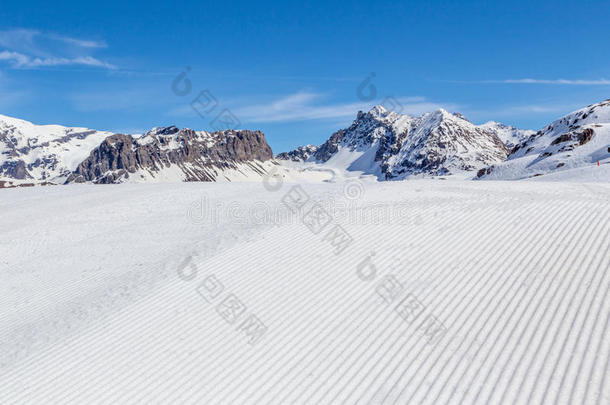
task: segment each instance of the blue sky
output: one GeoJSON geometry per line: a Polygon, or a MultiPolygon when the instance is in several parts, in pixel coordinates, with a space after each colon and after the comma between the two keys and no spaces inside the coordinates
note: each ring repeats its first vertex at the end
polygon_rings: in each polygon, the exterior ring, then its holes
{"type": "Polygon", "coordinates": [[[390,97],[406,113],[417,114],[440,107],[461,112],[477,124],[491,119],[534,130],[572,110],[610,98],[610,2],[519,1],[475,2],[471,1],[379,2],[274,2],[218,1],[212,2],[106,1],[103,6],[81,1],[47,2],[21,2],[4,0],[0,12],[0,113],[33,121],[134,133],[156,126],[171,125],[209,130],[220,125],[216,117],[234,117],[242,128],[263,130],[275,153],[306,143],[320,144],[334,131],[350,124],[359,109],[367,109],[390,97]],[[172,84],[183,71],[191,90],[182,79],[172,91],[172,84]]]}

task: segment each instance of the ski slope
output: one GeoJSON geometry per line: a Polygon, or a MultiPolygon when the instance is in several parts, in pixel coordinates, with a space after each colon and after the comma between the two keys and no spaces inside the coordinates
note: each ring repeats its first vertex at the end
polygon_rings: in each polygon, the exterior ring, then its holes
{"type": "Polygon", "coordinates": [[[81,185],[3,190],[0,207],[2,221],[0,271],[0,401],[4,404],[64,403],[357,404],[609,404],[610,398],[610,188],[607,183],[525,181],[517,182],[420,180],[378,183],[366,178],[348,178],[332,183],[196,183],[81,185]],[[327,233],[339,224],[352,240],[338,247],[327,233]],[[324,209],[321,223],[310,220],[315,201],[324,209]],[[244,323],[255,318],[262,323],[255,329],[244,323]]]}

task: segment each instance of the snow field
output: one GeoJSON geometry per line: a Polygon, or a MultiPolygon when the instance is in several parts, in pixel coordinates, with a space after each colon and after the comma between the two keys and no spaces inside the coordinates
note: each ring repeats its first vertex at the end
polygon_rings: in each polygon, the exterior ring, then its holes
{"type": "MultiPolygon", "coordinates": [[[[604,183],[494,182],[451,182],[435,180],[377,183],[362,179],[362,191],[351,195],[346,209],[359,211],[372,204],[405,204],[411,209],[400,222],[382,224],[333,221],[316,235],[300,220],[266,224],[231,221],[230,216],[220,216],[220,222],[196,221],[189,210],[203,196],[213,202],[235,202],[247,207],[260,202],[281,210],[283,197],[296,183],[286,183],[275,193],[256,183],[200,183],[57,187],[4,190],[2,246],[10,246],[0,262],[0,337],[0,397],[3,403],[77,402],[234,403],[423,403],[427,404],[482,403],[608,403],[610,399],[610,297],[609,187],[604,183]],[[239,324],[252,313],[266,326],[266,333],[252,346],[239,324]],[[220,304],[231,293],[248,308],[231,324],[219,312],[220,304]],[[354,241],[338,255],[326,233],[336,224],[341,225],[354,241]],[[221,294],[207,302],[197,290],[210,274],[225,286],[221,294]],[[411,294],[423,307],[412,320],[404,320],[395,308],[411,294]],[[432,315],[445,329],[430,343],[421,324],[432,315]],[[176,271],[190,255],[196,268],[193,279],[181,278],[176,271]],[[391,275],[401,286],[391,298],[382,287],[391,275]]],[[[327,198],[347,199],[344,181],[326,184],[298,184],[312,199],[327,198]]]]}

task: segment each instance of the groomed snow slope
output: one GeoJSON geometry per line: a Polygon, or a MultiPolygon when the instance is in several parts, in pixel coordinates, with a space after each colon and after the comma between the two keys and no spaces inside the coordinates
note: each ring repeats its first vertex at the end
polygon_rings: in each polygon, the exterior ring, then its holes
{"type": "Polygon", "coordinates": [[[607,184],[524,182],[452,182],[436,180],[378,183],[301,184],[312,200],[320,199],[334,220],[350,234],[354,241],[339,255],[325,238],[328,228],[315,235],[280,202],[294,184],[283,184],[278,191],[269,191],[260,184],[197,183],[94,186],[87,185],[3,190],[0,210],[2,217],[0,279],[0,394],[2,404],[47,403],[140,403],[259,404],[318,403],[533,404],[543,403],[610,404],[610,191],[607,184]],[[231,293],[248,307],[240,319],[230,325],[216,309],[231,293]],[[253,346],[240,326],[247,314],[254,314],[268,329],[253,346]],[[445,326],[421,327],[430,318],[445,326]],[[277,213],[278,221],[264,220],[265,213],[277,213]],[[213,298],[211,285],[225,288],[213,298]],[[411,309],[394,310],[406,299],[411,309]],[[387,291],[401,291],[392,300],[387,291]],[[209,290],[198,289],[206,279],[209,290]]]}

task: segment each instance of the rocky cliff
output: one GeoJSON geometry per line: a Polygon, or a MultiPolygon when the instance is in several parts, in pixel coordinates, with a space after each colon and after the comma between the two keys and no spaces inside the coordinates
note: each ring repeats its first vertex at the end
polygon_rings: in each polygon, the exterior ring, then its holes
{"type": "Polygon", "coordinates": [[[229,130],[210,133],[203,131],[194,131],[190,129],[180,129],[173,127],[156,128],[139,138],[129,135],[117,134],[108,137],[90,153],[89,157],[83,161],[67,179],[67,183],[77,182],[114,183],[130,181],[165,180],[188,181],[215,181],[227,170],[241,172],[246,175],[246,171],[263,174],[265,169],[259,163],[272,159],[273,154],[262,132],[243,130],[235,131],[229,130]]]}

